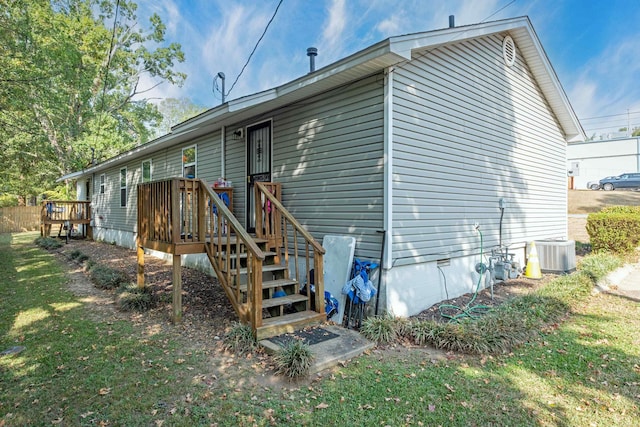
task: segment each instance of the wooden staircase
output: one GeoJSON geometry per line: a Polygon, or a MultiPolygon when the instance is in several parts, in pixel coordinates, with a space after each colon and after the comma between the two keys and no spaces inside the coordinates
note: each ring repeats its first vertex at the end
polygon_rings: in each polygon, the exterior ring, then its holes
{"type": "Polygon", "coordinates": [[[174,254],[174,320],[178,322],[181,315],[180,276],[175,270],[180,268],[180,255],[190,253],[206,253],[220,283],[241,321],[252,326],[257,339],[263,339],[325,321],[322,264],[324,250],[282,205],[279,199],[279,183],[257,183],[255,187],[256,195],[256,236],[249,235],[221,200],[204,181],[175,178],[167,181],[138,184],[138,285],[144,287],[144,247],[174,254]],[[301,283],[310,283],[311,269],[315,270],[315,301],[300,293],[301,283]]]}
{"type": "MultiPolygon", "coordinates": [[[[253,240],[262,251],[264,255],[260,280],[261,286],[261,299],[262,310],[260,314],[261,325],[256,326],[256,337],[260,339],[296,330],[309,325],[321,322],[326,318],[324,314],[310,310],[311,302],[308,296],[300,293],[301,284],[295,279],[290,278],[289,269],[277,252],[269,250],[268,245],[269,239],[254,238],[253,240]]],[[[251,269],[247,262],[249,258],[245,245],[237,244],[237,240],[232,237],[229,245],[221,244],[222,251],[212,256],[206,251],[213,266],[218,257],[223,260],[223,265],[220,269],[221,277],[230,277],[226,287],[234,296],[239,295],[238,301],[243,305],[248,304],[251,300],[249,293],[251,289],[248,279],[251,269]]]]}

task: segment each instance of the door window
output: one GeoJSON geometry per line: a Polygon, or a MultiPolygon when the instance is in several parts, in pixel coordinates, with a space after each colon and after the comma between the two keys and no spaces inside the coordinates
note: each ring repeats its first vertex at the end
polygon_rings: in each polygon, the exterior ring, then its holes
{"type": "Polygon", "coordinates": [[[271,152],[272,148],[271,135],[271,121],[252,126],[247,129],[247,171],[248,176],[247,197],[247,229],[251,232],[255,231],[255,197],[254,190],[255,182],[271,182],[271,152]]]}
{"type": "Polygon", "coordinates": [[[192,179],[196,178],[197,162],[197,146],[193,146],[182,149],[183,177],[192,179]]]}

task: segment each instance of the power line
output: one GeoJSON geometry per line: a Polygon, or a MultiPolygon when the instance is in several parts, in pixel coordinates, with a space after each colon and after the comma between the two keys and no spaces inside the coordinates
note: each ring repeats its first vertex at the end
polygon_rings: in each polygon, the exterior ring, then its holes
{"type": "Polygon", "coordinates": [[[590,117],[579,119],[583,121],[589,120],[593,120],[603,118],[626,116],[633,114],[640,114],[640,111],[630,111],[632,112],[627,112],[623,113],[608,115],[590,117]]]}
{"type": "Polygon", "coordinates": [[[245,63],[228,92],[227,91],[226,97],[228,97],[246,68],[256,50],[259,44],[265,35],[270,25],[274,19],[283,1],[284,0],[280,0],[271,18],[268,22],[262,34],[256,43],[246,62],[245,63]]]}
{"type": "Polygon", "coordinates": [[[481,21],[480,22],[482,23],[486,21],[503,10],[505,9],[512,4],[515,3],[516,0],[512,0],[512,1],[508,3],[481,21]]]}

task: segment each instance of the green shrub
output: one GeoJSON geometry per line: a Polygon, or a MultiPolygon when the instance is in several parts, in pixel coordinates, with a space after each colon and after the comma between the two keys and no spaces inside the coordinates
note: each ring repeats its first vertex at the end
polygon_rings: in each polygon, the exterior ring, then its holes
{"type": "Polygon", "coordinates": [[[85,264],[85,268],[84,266],[85,271],[89,271],[94,268],[97,264],[94,260],[88,259],[86,263],[85,264]]]}
{"type": "Polygon", "coordinates": [[[79,249],[75,249],[70,252],[69,257],[72,259],[76,259],[82,255],[82,253],[79,249]]]}
{"type": "Polygon", "coordinates": [[[599,212],[601,213],[618,214],[623,214],[640,215],[640,206],[631,206],[626,205],[622,206],[610,206],[602,208],[599,212]]]}
{"type": "Polygon", "coordinates": [[[398,336],[398,326],[399,324],[393,316],[388,314],[383,316],[369,317],[364,321],[360,330],[360,333],[369,339],[378,343],[383,344],[395,341],[398,336]]]}
{"type": "Polygon", "coordinates": [[[80,254],[77,259],[78,262],[83,263],[89,260],[89,256],[85,254],[80,254]]]}
{"type": "Polygon", "coordinates": [[[36,245],[44,249],[48,250],[52,250],[57,249],[63,246],[62,242],[54,238],[48,237],[38,237],[34,241],[36,245]]]}
{"type": "Polygon", "coordinates": [[[149,287],[139,287],[135,284],[127,284],[120,287],[116,302],[119,308],[123,311],[135,311],[142,312],[147,311],[155,306],[155,300],[152,292],[149,287]]]}
{"type": "Polygon", "coordinates": [[[308,375],[310,369],[313,362],[314,358],[309,345],[300,340],[292,339],[285,344],[276,354],[274,358],[277,373],[287,376],[291,378],[296,378],[308,375]]]}
{"type": "Polygon", "coordinates": [[[250,325],[235,322],[225,337],[225,348],[242,355],[243,354],[249,353],[256,349],[257,345],[253,331],[250,325]]]}
{"type": "Polygon", "coordinates": [[[640,210],[630,206],[617,206],[603,209],[601,212],[589,214],[587,218],[587,223],[586,228],[589,235],[592,247],[595,252],[629,253],[636,249],[640,241],[640,210]]]}
{"type": "Polygon", "coordinates": [[[115,289],[129,281],[128,276],[124,272],[107,266],[98,265],[90,270],[90,277],[92,281],[98,288],[105,289],[115,289]]]}

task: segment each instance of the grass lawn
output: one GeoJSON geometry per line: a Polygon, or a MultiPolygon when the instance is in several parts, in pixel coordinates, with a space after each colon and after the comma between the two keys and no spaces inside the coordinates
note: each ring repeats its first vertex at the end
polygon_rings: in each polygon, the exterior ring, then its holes
{"type": "Polygon", "coordinates": [[[579,306],[567,321],[541,333],[540,338],[519,348],[515,353],[496,357],[450,355],[439,359],[426,349],[408,349],[400,346],[373,351],[310,381],[271,386],[245,381],[251,370],[239,368],[225,377],[213,374],[217,360],[205,349],[193,349],[185,342],[160,333],[148,335],[129,322],[97,318],[89,313],[83,301],[66,290],[66,276],[55,257],[33,245],[34,234],[0,235],[0,352],[16,345],[25,349],[17,355],[0,356],[0,427],[30,425],[172,425],[268,426],[272,425],[463,426],[625,426],[640,425],[640,304],[612,295],[595,295],[579,306]]]}

